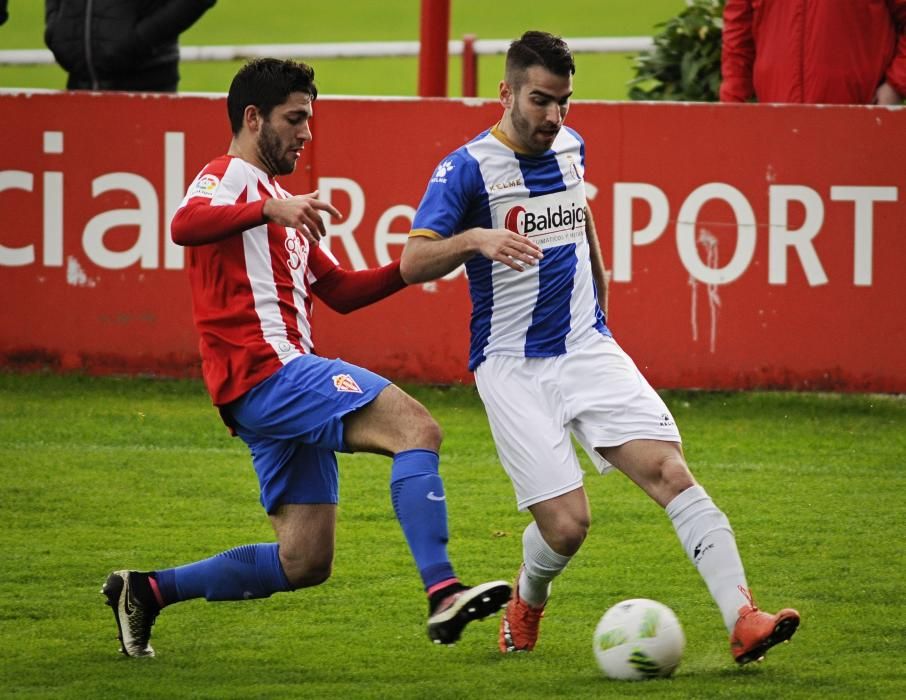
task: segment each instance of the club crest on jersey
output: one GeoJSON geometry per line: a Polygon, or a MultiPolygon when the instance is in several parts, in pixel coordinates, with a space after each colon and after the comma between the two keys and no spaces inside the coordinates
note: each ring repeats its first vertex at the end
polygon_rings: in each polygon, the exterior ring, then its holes
{"type": "Polygon", "coordinates": [[[447,183],[446,176],[455,166],[450,160],[446,160],[437,167],[430,182],[447,183]]]}
{"type": "Polygon", "coordinates": [[[332,380],[337,391],[342,392],[363,393],[361,389],[353,378],[353,377],[348,374],[340,374],[332,376],[332,380]]]}
{"type": "Polygon", "coordinates": [[[569,164],[569,172],[576,181],[582,181],[584,174],[584,169],[581,165],[576,163],[572,155],[566,154],[566,159],[569,164]]]}
{"type": "Polygon", "coordinates": [[[575,180],[580,181],[583,177],[582,169],[581,171],[580,166],[575,163],[571,163],[570,170],[575,180]]]}
{"type": "Polygon", "coordinates": [[[214,195],[220,183],[219,178],[211,174],[205,174],[197,180],[192,190],[191,197],[202,197],[213,198],[214,195]]]}

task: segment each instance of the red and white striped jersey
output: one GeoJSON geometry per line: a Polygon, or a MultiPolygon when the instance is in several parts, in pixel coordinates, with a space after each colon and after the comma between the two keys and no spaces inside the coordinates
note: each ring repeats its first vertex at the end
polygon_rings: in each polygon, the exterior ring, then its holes
{"type": "Polygon", "coordinates": [[[187,263],[193,303],[193,318],[200,335],[203,378],[215,405],[224,405],[234,400],[298,356],[312,352],[311,309],[311,285],[338,266],[335,258],[327,251],[312,245],[294,229],[266,221],[262,211],[266,199],[291,197],[270,175],[238,157],[222,156],[210,162],[193,180],[171,223],[171,236],[188,245],[187,263]],[[211,243],[193,244],[193,236],[203,241],[220,232],[225,236],[211,243]]]}

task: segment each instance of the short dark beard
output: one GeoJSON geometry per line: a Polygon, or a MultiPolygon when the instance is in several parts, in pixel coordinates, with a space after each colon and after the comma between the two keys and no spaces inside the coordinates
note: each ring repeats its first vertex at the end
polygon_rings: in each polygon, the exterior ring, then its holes
{"type": "Polygon", "coordinates": [[[291,174],[295,169],[295,162],[287,162],[282,157],[282,146],[276,133],[267,120],[263,120],[258,140],[258,150],[260,159],[272,176],[291,174]]]}
{"type": "Polygon", "coordinates": [[[534,144],[532,138],[534,131],[529,122],[521,113],[518,106],[518,102],[514,99],[514,103],[510,115],[511,122],[518,138],[523,139],[520,145],[531,153],[536,155],[541,153],[534,144]]]}

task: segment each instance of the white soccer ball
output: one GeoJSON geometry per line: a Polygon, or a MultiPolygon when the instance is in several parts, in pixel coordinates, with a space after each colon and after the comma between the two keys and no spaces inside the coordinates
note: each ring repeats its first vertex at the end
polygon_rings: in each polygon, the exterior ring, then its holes
{"type": "Polygon", "coordinates": [[[680,662],[685,646],[685,637],[679,620],[670,608],[663,604],[649,599],[630,599],[618,603],[605,612],[595,629],[593,643],[596,660],[604,674],[613,679],[626,680],[640,680],[670,676],[680,662]]]}

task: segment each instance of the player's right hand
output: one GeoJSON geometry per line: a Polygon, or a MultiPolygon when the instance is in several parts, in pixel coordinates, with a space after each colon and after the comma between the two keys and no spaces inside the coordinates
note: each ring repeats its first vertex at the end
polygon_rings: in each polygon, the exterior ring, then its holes
{"type": "Polygon", "coordinates": [[[331,204],[319,199],[319,191],[317,190],[309,194],[293,196],[285,199],[274,198],[266,200],[262,211],[267,219],[281,225],[293,228],[316,246],[320,240],[326,233],[324,225],[320,212],[325,211],[338,218],[342,218],[342,214],[331,204]]]}

